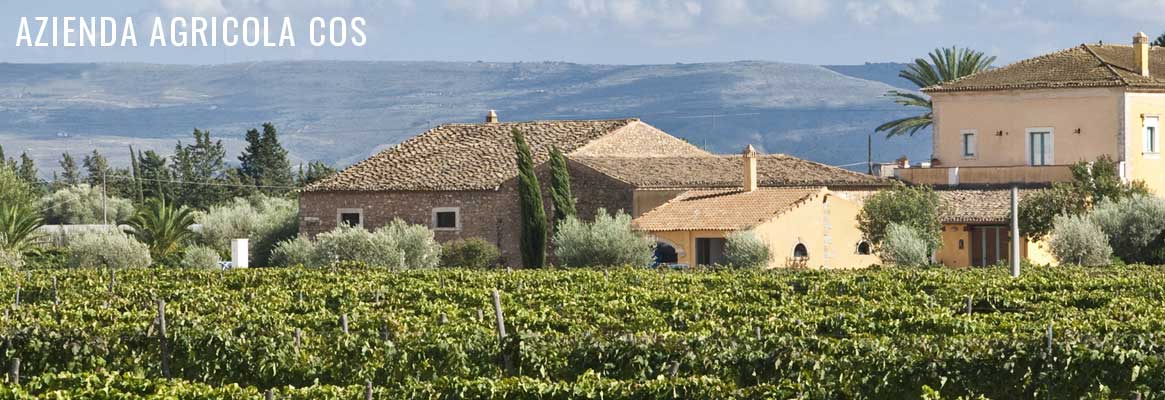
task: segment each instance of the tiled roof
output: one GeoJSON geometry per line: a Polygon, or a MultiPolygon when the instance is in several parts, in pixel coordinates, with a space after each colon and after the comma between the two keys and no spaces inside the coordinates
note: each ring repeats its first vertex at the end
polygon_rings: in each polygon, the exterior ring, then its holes
{"type": "MultiPolygon", "coordinates": [[[[743,174],[743,161],[740,155],[723,156],[629,158],[601,157],[569,157],[574,160],[609,176],[619,179],[639,188],[736,188],[742,186],[743,174]]],[[[758,184],[763,187],[788,186],[889,186],[890,180],[826,165],[782,154],[758,156],[758,184]]]]}
{"type": "Polygon", "coordinates": [[[514,146],[511,131],[515,129],[522,131],[532,150],[536,165],[548,161],[550,145],[556,145],[566,154],[586,148],[589,154],[620,154],[615,150],[643,152],[633,146],[620,146],[619,140],[607,140],[616,132],[626,140],[648,141],[654,145],[653,150],[671,154],[708,154],[696,147],[669,136],[637,119],[611,120],[569,120],[462,124],[446,124],[432,129],[349,167],[335,176],[307,187],[304,191],[390,191],[491,190],[517,175],[514,146]],[[590,149],[592,143],[598,149],[590,149]]]}
{"type": "Polygon", "coordinates": [[[738,189],[726,190],[693,190],[685,192],[674,199],[633,220],[636,229],[647,231],[714,230],[743,230],[771,220],[826,191],[823,187],[787,187],[785,188],[760,188],[751,192],[745,192],[738,189]]]}
{"type": "Polygon", "coordinates": [[[1083,44],[1079,46],[1024,60],[1002,67],[974,74],[955,81],[922,89],[928,93],[941,92],[1022,89],[1100,87],[1126,87],[1148,89],[1165,89],[1165,48],[1151,46],[1149,52],[1150,77],[1140,76],[1134,61],[1134,52],[1131,45],[1083,44]]]}
{"type": "MultiPolygon", "coordinates": [[[[943,202],[945,208],[940,218],[943,223],[1008,223],[1010,219],[1010,189],[983,190],[955,189],[953,190],[941,190],[935,191],[943,202]]],[[[1021,199],[1031,190],[1020,190],[1019,194],[1021,199]]]]}

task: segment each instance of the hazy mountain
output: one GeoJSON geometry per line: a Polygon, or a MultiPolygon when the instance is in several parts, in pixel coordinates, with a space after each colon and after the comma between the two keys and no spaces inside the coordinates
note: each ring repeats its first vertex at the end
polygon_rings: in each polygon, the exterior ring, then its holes
{"type": "MultiPolygon", "coordinates": [[[[187,140],[193,128],[207,129],[226,142],[233,163],[245,130],[269,120],[278,124],[285,143],[297,160],[323,160],[343,166],[441,123],[479,121],[488,109],[497,109],[503,120],[638,117],[671,133],[717,152],[736,152],[750,142],[771,153],[781,152],[832,164],[864,162],[867,136],[879,123],[911,113],[882,96],[894,87],[885,83],[889,64],[826,67],[768,62],[749,62],[628,66],[555,63],[413,62],[311,62],[271,62],[202,66],[131,64],[0,64],[0,142],[10,156],[28,150],[44,172],[56,168],[60,152],[85,153],[95,148],[107,153],[114,162],[126,163],[127,145],[171,152],[177,139],[187,140]]],[[[915,138],[874,139],[874,159],[889,160],[904,154],[916,159],[929,157],[930,142],[928,133],[915,138]]]]}
{"type": "Polygon", "coordinates": [[[909,64],[895,63],[866,63],[862,65],[827,65],[823,67],[839,73],[863,79],[881,82],[900,89],[913,90],[918,90],[917,86],[912,82],[899,76],[900,71],[906,68],[909,64]]]}

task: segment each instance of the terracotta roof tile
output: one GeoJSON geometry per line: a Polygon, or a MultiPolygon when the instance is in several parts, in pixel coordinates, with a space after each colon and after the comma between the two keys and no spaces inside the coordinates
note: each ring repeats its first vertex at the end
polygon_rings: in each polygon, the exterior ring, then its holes
{"type": "Polygon", "coordinates": [[[749,193],[739,190],[693,190],[685,192],[674,199],[633,220],[636,229],[650,231],[707,230],[743,230],[771,220],[826,191],[823,187],[788,187],[784,188],[760,188],[749,193]]]}
{"type": "Polygon", "coordinates": [[[1132,45],[1099,45],[1083,44],[1079,46],[1024,60],[1002,67],[974,74],[955,81],[922,89],[927,93],[942,92],[995,90],[1086,87],[1126,87],[1150,89],[1165,89],[1165,48],[1150,46],[1150,77],[1141,76],[1136,70],[1132,45]]]}
{"type": "MultiPolygon", "coordinates": [[[[742,157],[738,155],[723,155],[717,156],[631,158],[570,156],[571,159],[612,177],[629,183],[638,188],[735,188],[742,187],[743,171],[742,157]]],[[[767,187],[786,186],[889,186],[892,181],[782,154],[758,156],[758,185],[767,187]]]]}
{"type": "MultiPolygon", "coordinates": [[[[956,189],[954,190],[940,190],[936,191],[946,208],[940,218],[943,223],[1006,223],[1010,221],[1010,189],[982,190],[956,189]]],[[[1021,198],[1032,191],[1024,189],[1019,192],[1021,198]]]]}
{"type": "Polygon", "coordinates": [[[331,178],[309,186],[305,191],[378,191],[401,190],[431,191],[442,190],[493,190],[505,181],[516,176],[515,150],[511,134],[513,128],[523,132],[532,150],[536,165],[548,161],[550,145],[555,145],[568,154],[595,142],[606,143],[590,151],[597,154],[606,154],[620,148],[627,152],[626,146],[619,146],[620,140],[651,139],[670,154],[707,154],[694,146],[687,144],[635,119],[611,120],[569,120],[460,124],[442,125],[381,152],[368,159],[353,165],[331,178]],[[627,136],[628,138],[609,138],[609,136],[627,136]],[[664,143],[669,139],[675,143],[664,143]]]}

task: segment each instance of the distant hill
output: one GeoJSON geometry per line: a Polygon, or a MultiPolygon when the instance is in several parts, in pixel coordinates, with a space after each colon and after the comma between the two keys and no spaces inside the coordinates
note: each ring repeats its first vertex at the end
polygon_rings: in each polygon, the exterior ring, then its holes
{"type": "MultiPolygon", "coordinates": [[[[888,64],[828,67],[770,62],[749,62],[624,66],[559,63],[391,62],[310,61],[306,62],[268,62],[202,66],[133,64],[0,64],[0,142],[10,156],[28,150],[43,171],[55,169],[61,152],[83,153],[95,148],[107,153],[114,163],[126,163],[127,145],[157,149],[170,154],[177,139],[187,140],[193,128],[209,129],[228,144],[229,161],[234,162],[245,130],[267,121],[275,122],[295,160],[323,160],[342,167],[440,123],[480,121],[488,109],[497,109],[503,120],[563,119],[636,117],[715,152],[736,152],[750,142],[771,153],[782,152],[834,165],[866,161],[866,137],[879,123],[910,114],[882,95],[892,88],[888,64]]],[[[874,139],[874,159],[888,161],[904,154],[916,159],[930,157],[929,133],[915,138],[874,139]]]]}
{"type": "Polygon", "coordinates": [[[899,73],[908,66],[908,64],[896,63],[866,63],[862,65],[827,65],[823,67],[839,73],[857,78],[879,82],[901,89],[912,90],[918,90],[917,86],[912,82],[899,76],[899,73]]]}

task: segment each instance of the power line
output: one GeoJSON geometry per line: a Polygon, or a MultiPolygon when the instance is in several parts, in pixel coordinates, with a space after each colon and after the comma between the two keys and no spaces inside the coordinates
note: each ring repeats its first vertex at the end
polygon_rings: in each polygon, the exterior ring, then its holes
{"type": "Polygon", "coordinates": [[[196,182],[173,180],[165,180],[145,178],[137,178],[126,176],[114,176],[108,178],[118,180],[140,180],[150,182],[155,182],[177,184],[230,187],[245,188],[261,188],[284,189],[299,189],[298,186],[259,185],[236,184],[217,182],[196,182]]]}

